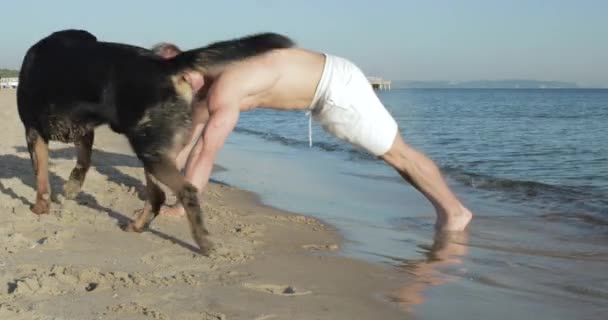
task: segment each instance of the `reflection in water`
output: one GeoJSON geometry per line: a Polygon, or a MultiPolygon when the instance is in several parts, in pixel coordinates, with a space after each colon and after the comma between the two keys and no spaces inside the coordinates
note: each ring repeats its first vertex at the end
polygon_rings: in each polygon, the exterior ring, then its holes
{"type": "Polygon", "coordinates": [[[392,293],[392,300],[399,304],[402,308],[408,312],[412,312],[415,306],[425,303],[424,290],[429,286],[435,286],[460,279],[458,275],[452,275],[439,269],[446,267],[456,267],[462,264],[462,257],[468,254],[468,240],[469,236],[468,232],[439,232],[435,234],[432,246],[419,245],[425,258],[421,259],[403,259],[399,267],[407,273],[409,278],[407,283],[392,293]]]}

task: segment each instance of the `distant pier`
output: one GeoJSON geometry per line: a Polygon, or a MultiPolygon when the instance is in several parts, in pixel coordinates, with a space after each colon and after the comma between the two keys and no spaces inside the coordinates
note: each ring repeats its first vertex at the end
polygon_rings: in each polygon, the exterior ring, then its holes
{"type": "Polygon", "coordinates": [[[368,77],[368,79],[373,88],[379,90],[391,90],[391,80],[386,80],[380,77],[368,77]]]}

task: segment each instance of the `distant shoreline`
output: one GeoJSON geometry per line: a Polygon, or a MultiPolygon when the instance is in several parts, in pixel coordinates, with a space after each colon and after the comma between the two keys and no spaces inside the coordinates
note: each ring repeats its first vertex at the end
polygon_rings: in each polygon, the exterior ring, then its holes
{"type": "Polygon", "coordinates": [[[479,80],[461,81],[439,80],[426,81],[410,80],[392,80],[392,87],[396,89],[399,88],[413,88],[454,89],[602,89],[607,87],[603,85],[581,85],[573,82],[559,81],[525,80],[527,79],[513,79],[509,80],[479,80]]]}
{"type": "MultiPolygon", "coordinates": [[[[608,85],[602,86],[581,86],[574,82],[560,81],[547,81],[537,80],[514,79],[510,80],[475,80],[461,81],[439,80],[419,81],[421,80],[390,80],[391,84],[391,89],[395,90],[398,89],[514,89],[518,90],[525,89],[608,89],[608,85]]],[[[4,68],[0,68],[0,78],[7,78],[18,77],[19,70],[4,68]]]]}
{"type": "Polygon", "coordinates": [[[522,88],[500,87],[393,87],[392,90],[417,89],[442,90],[608,90],[608,87],[571,87],[549,88],[522,88]]]}

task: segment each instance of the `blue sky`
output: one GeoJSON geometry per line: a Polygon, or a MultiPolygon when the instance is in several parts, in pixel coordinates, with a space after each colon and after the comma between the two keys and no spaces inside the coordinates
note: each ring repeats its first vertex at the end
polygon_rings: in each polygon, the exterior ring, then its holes
{"type": "Polygon", "coordinates": [[[0,67],[18,68],[28,47],[53,31],[66,28],[79,28],[88,30],[103,40],[130,43],[147,47],[159,41],[172,41],[185,48],[201,46],[209,42],[261,31],[274,31],[289,35],[301,46],[346,57],[354,61],[369,75],[380,75],[391,79],[418,80],[534,79],[572,81],[583,85],[608,86],[608,1],[515,0],[425,1],[391,0],[307,0],[254,0],[178,1],[103,0],[92,2],[69,0],[42,1],[34,0],[3,1],[0,37],[0,67]]]}

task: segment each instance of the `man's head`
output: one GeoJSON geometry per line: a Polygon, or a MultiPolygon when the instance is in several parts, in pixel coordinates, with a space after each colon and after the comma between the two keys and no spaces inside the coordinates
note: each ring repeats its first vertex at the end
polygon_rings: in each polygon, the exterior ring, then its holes
{"type": "MultiPolygon", "coordinates": [[[[151,50],[158,55],[166,59],[170,59],[176,56],[182,52],[179,47],[174,44],[167,42],[162,42],[152,46],[151,50]]],[[[203,76],[198,72],[192,70],[184,71],[183,78],[189,83],[192,88],[194,92],[198,92],[203,86],[205,82],[203,76]]]]}
{"type": "Polygon", "coordinates": [[[151,49],[153,51],[157,54],[167,59],[172,58],[181,53],[181,50],[174,44],[166,42],[162,42],[153,46],[151,49]]]}

